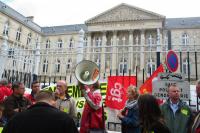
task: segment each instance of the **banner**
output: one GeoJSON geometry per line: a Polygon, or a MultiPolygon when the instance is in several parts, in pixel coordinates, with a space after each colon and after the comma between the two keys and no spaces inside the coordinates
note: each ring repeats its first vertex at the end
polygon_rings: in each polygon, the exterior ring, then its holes
{"type": "Polygon", "coordinates": [[[114,109],[118,109],[119,110],[123,108],[127,99],[126,95],[127,87],[131,85],[136,85],[136,77],[134,76],[109,76],[108,79],[108,84],[105,103],[106,106],[114,109]]]}
{"type": "Polygon", "coordinates": [[[163,65],[161,64],[153,73],[145,82],[140,88],[139,91],[140,94],[151,93],[152,93],[152,83],[153,79],[157,77],[160,72],[164,72],[163,65]]]}

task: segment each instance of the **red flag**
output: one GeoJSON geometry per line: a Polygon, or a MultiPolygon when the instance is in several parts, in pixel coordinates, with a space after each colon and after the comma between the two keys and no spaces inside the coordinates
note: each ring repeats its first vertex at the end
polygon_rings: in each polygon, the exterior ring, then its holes
{"type": "Polygon", "coordinates": [[[153,73],[145,82],[140,88],[139,91],[140,94],[151,93],[152,93],[152,82],[153,78],[157,77],[158,73],[163,72],[164,72],[163,65],[161,64],[153,73]]]}
{"type": "Polygon", "coordinates": [[[134,76],[109,76],[108,79],[108,85],[106,95],[105,104],[106,106],[114,109],[118,109],[119,110],[123,108],[127,99],[126,95],[127,87],[131,85],[136,85],[136,77],[134,76]]]}

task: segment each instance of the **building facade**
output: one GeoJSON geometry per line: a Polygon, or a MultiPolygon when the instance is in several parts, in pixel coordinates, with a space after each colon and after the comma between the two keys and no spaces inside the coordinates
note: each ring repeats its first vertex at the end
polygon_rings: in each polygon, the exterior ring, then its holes
{"type": "Polygon", "coordinates": [[[33,22],[33,17],[25,17],[13,9],[1,2],[0,3],[0,46],[5,42],[7,43],[8,49],[3,76],[13,80],[18,79],[23,80],[28,82],[33,74],[38,76],[42,82],[52,82],[61,79],[65,79],[71,83],[75,83],[74,69],[77,63],[78,48],[80,41],[80,34],[84,32],[84,36],[83,40],[84,44],[83,51],[83,55],[84,59],[91,60],[95,62],[99,65],[101,74],[101,80],[106,80],[107,77],[111,75],[137,75],[140,82],[149,76],[156,68],[159,63],[164,63],[168,49],[176,51],[180,62],[177,72],[181,72],[191,76],[188,78],[195,79],[200,75],[196,72],[199,70],[200,61],[198,52],[200,48],[200,17],[190,18],[167,18],[162,15],[123,3],[108,10],[88,20],[83,24],[66,25],[62,26],[42,27],[33,22]]]}

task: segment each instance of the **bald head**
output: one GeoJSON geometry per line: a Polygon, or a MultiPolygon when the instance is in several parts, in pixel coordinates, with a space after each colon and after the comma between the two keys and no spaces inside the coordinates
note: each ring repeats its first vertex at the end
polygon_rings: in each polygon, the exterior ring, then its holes
{"type": "Polygon", "coordinates": [[[67,88],[67,84],[66,81],[62,80],[59,80],[57,83],[57,84],[66,86],[67,88]]]}
{"type": "Polygon", "coordinates": [[[60,95],[65,95],[65,94],[67,90],[67,85],[66,81],[62,80],[59,80],[57,83],[57,88],[56,86],[57,91],[59,94],[60,95]]]}

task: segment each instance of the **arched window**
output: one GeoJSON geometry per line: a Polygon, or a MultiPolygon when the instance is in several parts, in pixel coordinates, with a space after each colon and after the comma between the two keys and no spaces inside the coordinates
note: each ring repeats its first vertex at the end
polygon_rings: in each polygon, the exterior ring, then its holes
{"type": "Polygon", "coordinates": [[[59,39],[57,43],[58,44],[58,48],[62,48],[63,43],[61,39],[59,39]]]}
{"type": "Polygon", "coordinates": [[[182,45],[187,46],[189,43],[189,37],[187,33],[183,33],[185,34],[182,34],[182,45]]]}
{"type": "Polygon", "coordinates": [[[43,72],[45,72],[45,74],[48,70],[48,61],[49,60],[45,59],[43,65],[43,72]]]}
{"type": "Polygon", "coordinates": [[[69,44],[69,48],[73,48],[73,39],[71,37],[69,44]]]}
{"type": "Polygon", "coordinates": [[[84,46],[87,46],[87,41],[88,43],[87,38],[88,37],[85,37],[84,40],[84,46]]]}
{"type": "Polygon", "coordinates": [[[128,66],[127,59],[125,58],[121,58],[119,65],[119,74],[124,74],[122,73],[126,74],[128,71],[128,66]]]}
{"type": "MultiPolygon", "coordinates": [[[[183,62],[182,66],[182,70],[185,75],[188,75],[188,59],[184,59],[183,62]]],[[[191,64],[189,64],[190,71],[191,73],[191,64]]]]}
{"type": "Polygon", "coordinates": [[[151,34],[149,34],[147,41],[147,45],[152,46],[153,42],[153,38],[151,34]]]}
{"type": "Polygon", "coordinates": [[[100,47],[102,42],[102,41],[98,36],[95,41],[95,45],[96,47],[100,47]]]}
{"type": "Polygon", "coordinates": [[[149,59],[147,63],[147,75],[150,76],[156,69],[156,63],[151,59],[149,59]]]}
{"type": "Polygon", "coordinates": [[[47,39],[46,44],[46,48],[50,48],[50,41],[51,40],[47,39]]]}
{"type": "Polygon", "coordinates": [[[27,45],[29,45],[31,43],[31,39],[32,35],[33,34],[29,33],[27,39],[27,45]]]}
{"type": "Polygon", "coordinates": [[[61,63],[59,59],[56,60],[55,68],[55,72],[59,73],[60,71],[60,67],[61,63]]]}
{"type": "Polygon", "coordinates": [[[5,22],[3,31],[3,35],[4,35],[8,36],[9,26],[9,22],[7,22],[9,21],[5,22]]]}
{"type": "Polygon", "coordinates": [[[68,59],[67,63],[66,64],[66,69],[67,71],[71,69],[72,65],[72,59],[68,59]]]}
{"type": "Polygon", "coordinates": [[[100,57],[96,57],[95,60],[96,65],[97,64],[100,69],[101,66],[101,61],[100,57]]]}
{"type": "Polygon", "coordinates": [[[21,31],[22,33],[21,27],[17,29],[16,37],[16,41],[20,41],[21,37],[21,31]]]}
{"type": "Polygon", "coordinates": [[[25,56],[24,61],[23,70],[26,70],[27,58],[27,56],[25,56]]]}

